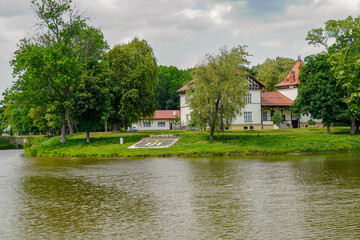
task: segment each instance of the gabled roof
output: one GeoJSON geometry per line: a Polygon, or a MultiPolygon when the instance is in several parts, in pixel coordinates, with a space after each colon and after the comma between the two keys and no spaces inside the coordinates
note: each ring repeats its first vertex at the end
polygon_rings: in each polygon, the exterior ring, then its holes
{"type": "Polygon", "coordinates": [[[194,83],[194,80],[190,80],[192,81],[189,81],[189,83],[185,85],[175,92],[181,92],[185,91],[189,89],[189,86],[187,85],[192,85],[190,84],[194,83]]]}
{"type": "MultiPolygon", "coordinates": [[[[265,87],[265,85],[250,75],[247,75],[249,83],[249,89],[254,88],[254,85],[258,85],[255,87],[258,87],[260,89],[263,87],[265,87]]],[[[178,90],[176,91],[179,92],[183,92],[189,89],[189,85],[190,85],[194,83],[194,80],[190,80],[192,81],[189,81],[189,83],[185,85],[178,90]]]]}
{"type": "Polygon", "coordinates": [[[305,66],[305,65],[301,60],[298,60],[290,71],[285,80],[275,85],[274,87],[281,87],[298,85],[300,83],[298,78],[299,78],[300,71],[299,68],[301,66],[305,66]]]}
{"type": "Polygon", "coordinates": [[[180,110],[156,110],[153,117],[145,118],[148,119],[154,119],[152,120],[162,119],[166,120],[167,119],[171,120],[176,118],[177,117],[181,118],[180,117],[180,110]]]}
{"type": "Polygon", "coordinates": [[[293,101],[285,96],[278,92],[261,92],[261,105],[264,106],[289,106],[293,104],[293,101]]]}

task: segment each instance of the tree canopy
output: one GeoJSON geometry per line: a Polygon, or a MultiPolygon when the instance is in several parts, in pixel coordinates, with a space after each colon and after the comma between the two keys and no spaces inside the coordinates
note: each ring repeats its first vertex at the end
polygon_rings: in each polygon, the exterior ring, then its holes
{"type": "Polygon", "coordinates": [[[144,40],[140,40],[135,37],[132,41],[126,44],[117,45],[107,53],[107,57],[109,64],[109,75],[112,112],[110,119],[113,123],[113,130],[119,130],[123,127],[128,127],[142,117],[152,116],[156,108],[155,89],[158,77],[159,68],[151,46],[144,40]]]}
{"type": "Polygon", "coordinates": [[[331,65],[331,69],[337,82],[343,89],[346,92],[344,100],[348,109],[350,114],[351,126],[350,134],[355,134],[355,120],[359,120],[360,116],[360,108],[359,104],[360,96],[360,64],[359,66],[360,58],[360,17],[354,18],[350,16],[343,20],[328,20],[325,24],[324,28],[313,29],[309,31],[306,39],[309,44],[317,45],[321,45],[326,48],[326,49],[329,54],[329,60],[331,65]]]}
{"type": "Polygon", "coordinates": [[[298,95],[292,107],[293,112],[298,115],[303,114],[311,114],[312,117],[318,119],[322,119],[326,126],[329,134],[330,132],[330,125],[341,118],[346,112],[346,106],[343,101],[343,97],[345,94],[342,88],[338,85],[331,69],[331,65],[329,61],[329,55],[325,53],[315,55],[311,55],[305,58],[305,66],[301,68],[301,72],[299,78],[300,82],[298,95]]]}
{"type": "Polygon", "coordinates": [[[191,80],[190,70],[181,70],[174,66],[160,66],[159,77],[158,83],[156,89],[157,110],[163,110],[180,109],[180,99],[178,94],[176,91],[189,81],[191,80]]]}
{"type": "Polygon", "coordinates": [[[199,126],[203,126],[207,125],[210,129],[210,139],[213,139],[215,129],[230,125],[234,118],[241,113],[241,108],[245,107],[245,95],[248,91],[248,81],[244,78],[246,77],[245,66],[250,62],[246,59],[249,55],[246,50],[246,46],[237,46],[229,50],[226,47],[220,48],[219,53],[215,55],[207,54],[201,62],[197,64],[192,73],[194,83],[187,93],[189,97],[190,105],[192,109],[191,116],[192,121],[199,126]]]}
{"type": "Polygon", "coordinates": [[[266,85],[266,89],[269,91],[275,91],[274,85],[275,85],[284,80],[291,69],[294,65],[295,64],[295,60],[288,58],[278,57],[275,59],[266,59],[265,62],[252,68],[252,72],[256,75],[254,75],[258,80],[266,85]]]}

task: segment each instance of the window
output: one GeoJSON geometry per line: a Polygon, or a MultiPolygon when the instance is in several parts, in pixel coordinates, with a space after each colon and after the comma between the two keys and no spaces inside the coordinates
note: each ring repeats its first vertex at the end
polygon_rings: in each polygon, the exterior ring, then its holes
{"type": "Polygon", "coordinates": [[[188,97],[189,96],[185,95],[185,100],[184,98],[185,104],[188,104],[188,97]]]}
{"type": "Polygon", "coordinates": [[[254,129],[253,126],[250,126],[250,130],[253,130],[254,129]]]}
{"type": "Polygon", "coordinates": [[[250,93],[246,95],[245,98],[245,103],[252,103],[252,94],[250,93]]]}
{"type": "Polygon", "coordinates": [[[263,121],[268,121],[268,112],[264,111],[263,114],[263,121]]]}
{"type": "Polygon", "coordinates": [[[186,114],[186,121],[190,120],[190,114],[186,114]]]}
{"type": "Polygon", "coordinates": [[[143,125],[143,127],[151,127],[151,123],[149,122],[144,122],[143,125]]]}
{"type": "Polygon", "coordinates": [[[165,127],[165,122],[158,122],[158,127],[165,127]]]}
{"type": "Polygon", "coordinates": [[[252,120],[252,112],[244,112],[244,121],[247,122],[251,122],[252,120]]]}
{"type": "Polygon", "coordinates": [[[247,130],[249,128],[246,126],[244,126],[244,130],[247,130]]]}

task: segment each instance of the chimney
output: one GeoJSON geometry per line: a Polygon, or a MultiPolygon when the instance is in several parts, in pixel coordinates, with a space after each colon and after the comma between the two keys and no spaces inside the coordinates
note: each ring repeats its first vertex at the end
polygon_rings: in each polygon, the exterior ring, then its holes
{"type": "Polygon", "coordinates": [[[176,110],[174,110],[173,113],[174,116],[178,115],[176,114],[176,110]]]}
{"type": "Polygon", "coordinates": [[[301,55],[298,55],[298,59],[297,62],[301,62],[302,60],[301,59],[301,55]]]}

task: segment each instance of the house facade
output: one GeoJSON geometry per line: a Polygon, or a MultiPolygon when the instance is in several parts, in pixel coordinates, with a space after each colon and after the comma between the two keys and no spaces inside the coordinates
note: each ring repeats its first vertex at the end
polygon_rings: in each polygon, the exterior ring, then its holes
{"type": "MultiPolygon", "coordinates": [[[[290,106],[292,105],[298,94],[299,78],[299,67],[304,65],[300,58],[290,71],[288,75],[283,81],[276,85],[278,91],[274,92],[267,92],[264,85],[253,77],[247,76],[249,92],[246,96],[245,101],[246,105],[242,110],[242,114],[236,117],[230,126],[230,130],[246,130],[275,129],[298,128],[308,127],[308,122],[311,118],[311,116],[293,116],[290,110],[290,106]],[[271,120],[273,114],[276,109],[280,110],[284,120],[279,124],[274,124],[271,120]]],[[[181,126],[185,130],[191,122],[191,110],[186,92],[189,86],[185,85],[177,91],[180,96],[180,104],[181,126]]],[[[321,120],[313,119],[315,122],[315,127],[323,127],[323,124],[321,120]]]]}
{"type": "Polygon", "coordinates": [[[180,110],[156,110],[153,117],[139,120],[137,123],[132,124],[132,126],[136,127],[139,131],[143,131],[147,130],[151,131],[156,130],[173,130],[180,126],[175,126],[174,120],[178,117],[180,120],[180,110]]]}

